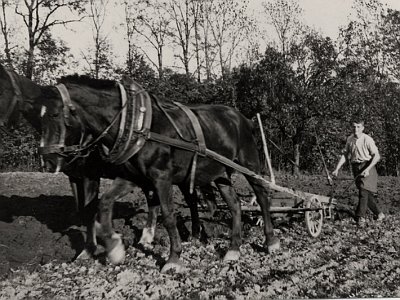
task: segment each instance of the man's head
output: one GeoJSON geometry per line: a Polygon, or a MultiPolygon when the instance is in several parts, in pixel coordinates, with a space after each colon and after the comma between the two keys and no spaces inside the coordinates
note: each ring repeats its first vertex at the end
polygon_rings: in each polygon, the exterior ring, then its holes
{"type": "Polygon", "coordinates": [[[358,137],[363,133],[364,129],[364,121],[361,119],[353,119],[353,124],[352,122],[353,130],[354,135],[358,137]]]}

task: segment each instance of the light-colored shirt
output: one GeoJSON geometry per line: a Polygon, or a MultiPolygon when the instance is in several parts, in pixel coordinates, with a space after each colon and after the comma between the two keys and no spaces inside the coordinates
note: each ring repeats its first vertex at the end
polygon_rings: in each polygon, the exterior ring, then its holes
{"type": "Polygon", "coordinates": [[[348,160],[352,163],[358,163],[367,161],[371,160],[373,155],[378,154],[378,149],[373,139],[368,135],[362,132],[362,135],[358,138],[353,134],[347,138],[346,145],[344,150],[344,154],[348,160]]]}

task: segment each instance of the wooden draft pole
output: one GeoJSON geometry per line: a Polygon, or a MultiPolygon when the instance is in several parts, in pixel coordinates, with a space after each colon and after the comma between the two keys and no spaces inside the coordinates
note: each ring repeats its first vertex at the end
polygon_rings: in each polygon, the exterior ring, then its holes
{"type": "Polygon", "coordinates": [[[268,150],[265,136],[263,128],[263,126],[260,115],[258,112],[256,115],[257,117],[261,133],[262,140],[264,152],[266,157],[267,165],[270,173],[271,179],[272,184],[275,184],[275,177],[273,171],[271,162],[268,150]]]}

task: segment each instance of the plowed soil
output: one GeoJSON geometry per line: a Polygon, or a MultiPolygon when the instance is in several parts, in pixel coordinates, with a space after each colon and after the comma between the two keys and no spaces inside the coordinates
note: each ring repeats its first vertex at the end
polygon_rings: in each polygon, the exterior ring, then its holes
{"type": "MultiPolygon", "coordinates": [[[[399,179],[392,177],[380,177],[378,202],[387,217],[383,223],[377,223],[369,216],[369,224],[363,232],[353,224],[351,216],[356,200],[356,190],[349,176],[336,181],[333,190],[322,176],[278,176],[278,184],[317,194],[326,195],[333,193],[339,200],[334,220],[326,220],[321,237],[314,239],[308,236],[302,219],[288,220],[279,215],[274,216],[275,230],[282,243],[282,253],[269,256],[261,249],[263,237],[260,227],[256,226],[257,214],[243,213],[243,230],[244,242],[240,264],[224,266],[221,261],[229,239],[229,213],[223,209],[219,210],[215,218],[210,219],[205,208],[201,215],[208,243],[190,242],[190,218],[187,210],[182,203],[180,193],[175,190],[173,196],[176,202],[179,228],[184,244],[183,260],[190,268],[184,276],[178,274],[171,278],[158,275],[160,267],[168,253],[168,239],[162,225],[158,226],[154,250],[145,252],[136,246],[146,217],[146,206],[142,192],[138,189],[115,205],[113,225],[124,237],[125,244],[128,248],[128,259],[124,266],[109,269],[107,263],[100,268],[92,261],[78,263],[73,261],[83,248],[85,230],[76,214],[67,176],[42,173],[0,173],[0,277],[3,281],[0,294],[0,298],[21,298],[60,299],[83,298],[100,299],[151,298],[230,299],[238,296],[250,299],[267,297],[272,298],[358,297],[399,296],[400,264],[399,218],[400,196],[399,179]],[[78,275],[83,276],[79,282],[68,282],[78,275]],[[64,283],[57,289],[57,282],[62,279],[64,283]]],[[[235,185],[243,203],[248,204],[251,193],[241,176],[235,176],[235,185]]],[[[112,183],[108,180],[102,180],[101,193],[112,183]]]]}

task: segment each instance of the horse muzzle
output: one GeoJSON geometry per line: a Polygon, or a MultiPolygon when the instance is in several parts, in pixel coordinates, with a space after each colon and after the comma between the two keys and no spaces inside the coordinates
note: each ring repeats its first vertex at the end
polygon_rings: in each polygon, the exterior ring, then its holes
{"type": "Polygon", "coordinates": [[[46,172],[58,174],[61,171],[64,164],[64,158],[56,154],[47,154],[41,156],[41,163],[43,171],[46,172]]]}

